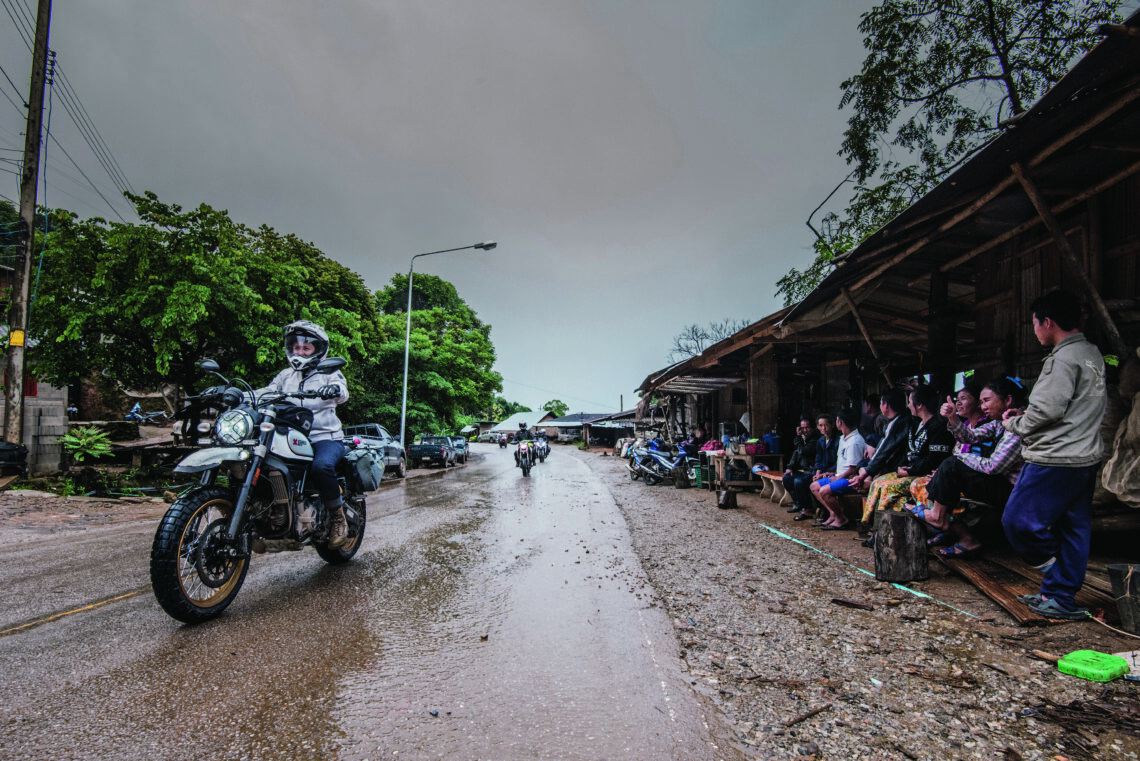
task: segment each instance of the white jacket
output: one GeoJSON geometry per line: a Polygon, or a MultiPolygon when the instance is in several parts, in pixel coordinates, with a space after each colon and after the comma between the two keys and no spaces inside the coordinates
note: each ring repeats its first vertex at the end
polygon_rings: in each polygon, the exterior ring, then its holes
{"type": "Polygon", "coordinates": [[[313,427],[309,434],[310,441],[333,440],[342,440],[344,436],[341,423],[335,412],[336,405],[348,401],[349,395],[346,378],[340,371],[328,374],[310,372],[306,375],[301,371],[288,368],[279,373],[267,387],[257,390],[256,394],[259,398],[263,393],[270,392],[286,393],[296,391],[316,391],[327,385],[335,385],[340,389],[340,395],[333,399],[289,399],[293,403],[303,406],[313,411],[314,415],[313,427]]]}

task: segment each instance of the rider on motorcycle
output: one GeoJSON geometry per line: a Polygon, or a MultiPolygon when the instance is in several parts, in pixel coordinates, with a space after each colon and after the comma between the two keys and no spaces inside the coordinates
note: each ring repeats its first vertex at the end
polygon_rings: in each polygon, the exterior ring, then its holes
{"type": "MultiPolygon", "coordinates": [[[[512,443],[518,443],[525,441],[533,440],[534,436],[528,427],[526,422],[519,422],[519,430],[512,439],[512,443]]],[[[519,457],[517,449],[514,454],[516,462],[516,465],[519,465],[519,457]]]]}
{"type": "Polygon", "coordinates": [[[309,321],[301,320],[286,326],[283,331],[285,352],[289,367],[278,374],[268,386],[256,392],[258,396],[267,392],[285,393],[297,391],[317,391],[321,398],[290,400],[312,410],[314,416],[312,428],[308,433],[314,452],[310,473],[330,517],[328,546],[333,549],[341,546],[347,541],[347,525],[335,467],[345,452],[342,427],[335,410],[336,405],[348,401],[349,395],[346,378],[339,370],[330,374],[316,374],[316,367],[327,355],[329,347],[328,337],[323,328],[309,321]]]}

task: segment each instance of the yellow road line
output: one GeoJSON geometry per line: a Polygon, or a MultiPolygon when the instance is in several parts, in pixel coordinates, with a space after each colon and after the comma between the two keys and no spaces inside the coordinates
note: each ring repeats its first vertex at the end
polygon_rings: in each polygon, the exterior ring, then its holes
{"type": "Polygon", "coordinates": [[[0,636],[4,636],[29,628],[53,621],[64,617],[93,609],[104,605],[113,602],[135,596],[142,593],[147,590],[137,590],[131,592],[68,611],[59,613],[40,619],[26,623],[1,631],[0,636]]]}

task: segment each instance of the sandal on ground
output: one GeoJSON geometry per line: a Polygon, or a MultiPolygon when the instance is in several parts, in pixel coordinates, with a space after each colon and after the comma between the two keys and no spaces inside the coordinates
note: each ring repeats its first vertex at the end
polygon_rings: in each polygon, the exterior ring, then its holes
{"type": "Polygon", "coordinates": [[[1030,611],[1046,618],[1066,620],[1082,620],[1090,617],[1089,611],[1083,608],[1071,609],[1062,606],[1056,600],[1047,598],[1041,596],[1040,601],[1026,604],[1030,611]]]}
{"type": "Polygon", "coordinates": [[[951,546],[936,550],[935,554],[942,557],[962,559],[966,559],[977,556],[981,551],[982,547],[971,548],[967,548],[958,543],[951,545],[951,546]]]}
{"type": "Polygon", "coordinates": [[[809,525],[812,527],[821,528],[827,525],[825,521],[820,520],[816,520],[809,525]]]}
{"type": "Polygon", "coordinates": [[[854,526],[849,522],[839,525],[833,525],[825,524],[820,528],[824,531],[844,531],[849,530],[854,526]]]}
{"type": "Polygon", "coordinates": [[[1040,594],[1026,594],[1024,595],[1018,595],[1016,599],[1023,604],[1027,606],[1031,604],[1039,604],[1044,600],[1040,594]]]}
{"type": "Polygon", "coordinates": [[[951,543],[953,539],[949,531],[939,531],[926,540],[926,544],[928,548],[940,547],[951,543]]]}
{"type": "Polygon", "coordinates": [[[816,515],[812,512],[806,511],[808,510],[803,510],[796,515],[793,519],[795,521],[816,520],[816,515]]]}

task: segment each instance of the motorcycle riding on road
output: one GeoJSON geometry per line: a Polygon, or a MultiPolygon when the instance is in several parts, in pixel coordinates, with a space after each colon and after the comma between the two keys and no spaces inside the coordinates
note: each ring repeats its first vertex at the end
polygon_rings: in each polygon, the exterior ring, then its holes
{"type": "MultiPolygon", "coordinates": [[[[336,464],[337,480],[342,495],[347,537],[338,545],[334,535],[335,517],[318,492],[310,468],[314,460],[314,444],[309,437],[313,427],[313,411],[290,400],[329,399],[330,385],[314,390],[261,393],[260,397],[244,380],[224,378],[213,360],[204,360],[199,367],[223,380],[225,385],[212,387],[196,398],[201,405],[223,409],[215,424],[201,422],[199,443],[207,447],[192,453],[177,465],[175,472],[199,474],[199,484],[180,495],[163,516],[152,544],[150,571],[153,590],[159,604],[171,617],[189,624],[215,618],[234,600],[246,577],[252,554],[313,547],[321,558],[332,565],[348,562],[357,552],[363,539],[367,517],[364,492],[378,488],[383,466],[366,446],[351,450],[336,464]]],[[[323,358],[312,370],[315,376],[335,374],[347,363],[340,357],[323,358]]]]}
{"type": "Polygon", "coordinates": [[[527,427],[526,423],[522,421],[519,425],[519,430],[514,439],[517,446],[514,454],[517,467],[522,469],[524,477],[529,477],[531,470],[537,459],[534,446],[533,435],[527,427]]]}

